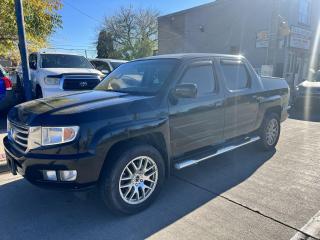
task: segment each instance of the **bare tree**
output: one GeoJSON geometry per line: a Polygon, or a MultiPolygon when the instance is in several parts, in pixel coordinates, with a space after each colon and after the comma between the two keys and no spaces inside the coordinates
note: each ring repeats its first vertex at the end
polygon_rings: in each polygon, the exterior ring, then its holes
{"type": "Polygon", "coordinates": [[[122,7],[116,14],[111,17],[106,17],[102,29],[112,36],[113,45],[115,50],[123,56],[123,58],[131,59],[148,56],[152,55],[153,51],[157,46],[157,19],[159,12],[151,9],[140,9],[136,10],[131,6],[127,8],[122,7]]]}

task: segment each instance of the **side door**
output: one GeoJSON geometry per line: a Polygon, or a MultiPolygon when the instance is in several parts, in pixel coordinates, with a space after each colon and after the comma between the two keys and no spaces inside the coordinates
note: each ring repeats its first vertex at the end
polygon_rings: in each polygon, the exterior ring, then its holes
{"type": "Polygon", "coordinates": [[[241,60],[236,60],[220,59],[220,67],[226,88],[225,103],[224,102],[225,110],[225,118],[224,137],[226,140],[252,132],[256,125],[259,108],[259,103],[257,100],[258,96],[256,83],[251,77],[247,64],[241,60]]]}
{"type": "Polygon", "coordinates": [[[171,101],[169,106],[170,122],[171,145],[173,156],[177,157],[185,153],[221,142],[223,139],[223,124],[224,120],[223,99],[223,94],[220,90],[220,84],[217,77],[213,63],[211,60],[199,60],[188,64],[183,71],[177,84],[190,83],[197,85],[197,96],[194,98],[180,98],[174,103],[171,101]]]}

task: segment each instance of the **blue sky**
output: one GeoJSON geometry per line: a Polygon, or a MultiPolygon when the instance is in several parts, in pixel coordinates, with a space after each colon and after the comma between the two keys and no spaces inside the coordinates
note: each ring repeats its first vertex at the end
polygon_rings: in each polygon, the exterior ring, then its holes
{"type": "Polygon", "coordinates": [[[156,9],[163,15],[196,6],[210,2],[214,0],[62,0],[63,8],[60,12],[63,22],[63,28],[57,30],[57,32],[52,35],[50,39],[50,46],[58,48],[80,48],[93,49],[96,47],[92,44],[96,39],[99,27],[105,16],[110,16],[122,6],[127,6],[131,5],[136,8],[151,8],[156,9]]]}

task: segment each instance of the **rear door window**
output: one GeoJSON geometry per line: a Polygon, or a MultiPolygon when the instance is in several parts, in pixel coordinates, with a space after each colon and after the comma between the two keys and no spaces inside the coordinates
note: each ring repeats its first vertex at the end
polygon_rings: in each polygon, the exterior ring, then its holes
{"type": "Polygon", "coordinates": [[[245,89],[250,87],[250,77],[246,67],[244,63],[240,62],[232,61],[222,61],[221,65],[225,80],[226,85],[229,90],[240,90],[245,89]]]}

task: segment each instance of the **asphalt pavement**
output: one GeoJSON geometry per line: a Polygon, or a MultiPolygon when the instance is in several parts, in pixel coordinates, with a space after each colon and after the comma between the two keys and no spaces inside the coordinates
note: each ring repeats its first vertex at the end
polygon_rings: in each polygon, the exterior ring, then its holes
{"type": "Polygon", "coordinates": [[[293,114],[282,126],[282,136],[275,152],[260,152],[255,145],[251,145],[200,164],[177,172],[167,180],[159,199],[148,210],[133,216],[121,217],[112,215],[104,206],[97,193],[93,191],[87,195],[78,195],[68,192],[50,191],[33,186],[20,177],[4,173],[0,174],[0,239],[146,239],[255,239],[320,239],[320,176],[320,122],[315,118],[306,118],[293,114]]]}

